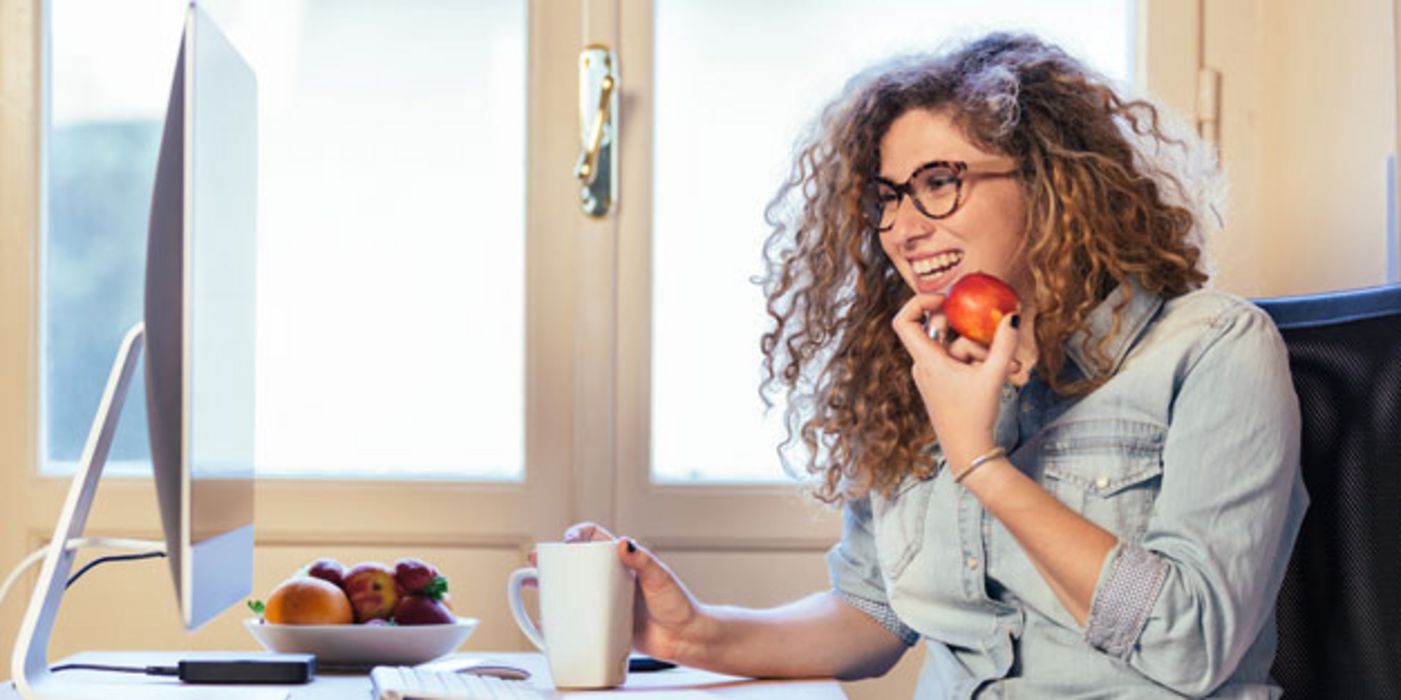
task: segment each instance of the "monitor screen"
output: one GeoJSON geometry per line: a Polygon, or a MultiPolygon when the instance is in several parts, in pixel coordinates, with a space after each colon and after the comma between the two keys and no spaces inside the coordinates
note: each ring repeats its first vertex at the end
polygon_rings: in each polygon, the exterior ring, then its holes
{"type": "Polygon", "coordinates": [[[153,194],[148,244],[145,307],[148,418],[154,472],[172,572],[185,626],[195,628],[251,593],[253,533],[255,279],[256,275],[257,143],[256,81],[251,69],[203,10],[192,4],[188,10],[171,88],[153,194]]]}

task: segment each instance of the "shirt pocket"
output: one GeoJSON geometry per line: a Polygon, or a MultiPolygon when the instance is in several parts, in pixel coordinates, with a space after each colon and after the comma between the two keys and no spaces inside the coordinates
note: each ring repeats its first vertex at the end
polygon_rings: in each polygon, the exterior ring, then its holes
{"type": "Polygon", "coordinates": [[[1043,466],[1043,486],[1066,505],[1122,539],[1136,540],[1144,532],[1161,484],[1163,446],[1166,430],[1154,424],[1114,420],[1067,424],[1048,437],[1041,450],[1043,466]]]}
{"type": "Polygon", "coordinates": [[[893,581],[899,577],[919,552],[924,541],[924,530],[935,479],[920,479],[912,475],[907,475],[891,498],[887,499],[876,494],[872,498],[874,533],[879,565],[887,581],[893,581]]]}

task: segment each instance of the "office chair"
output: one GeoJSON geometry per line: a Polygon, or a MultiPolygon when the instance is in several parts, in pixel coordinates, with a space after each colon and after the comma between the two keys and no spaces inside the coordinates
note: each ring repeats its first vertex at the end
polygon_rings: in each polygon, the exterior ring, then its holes
{"type": "Polygon", "coordinates": [[[1286,343],[1302,416],[1302,472],[1311,500],[1276,606],[1279,646],[1272,672],[1286,699],[1401,698],[1401,284],[1339,293],[1256,300],[1278,325],[1286,343]]]}

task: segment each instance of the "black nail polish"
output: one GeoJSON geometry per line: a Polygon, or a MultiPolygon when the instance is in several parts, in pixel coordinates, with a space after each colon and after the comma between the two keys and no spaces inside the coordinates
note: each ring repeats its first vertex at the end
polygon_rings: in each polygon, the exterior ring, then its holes
{"type": "Polygon", "coordinates": [[[1014,314],[1011,319],[1010,324],[1013,329],[1019,328],[1020,322],[1020,314],[1014,314]]]}
{"type": "Polygon", "coordinates": [[[636,544],[630,537],[627,541],[627,549],[629,553],[636,553],[636,544]]]}

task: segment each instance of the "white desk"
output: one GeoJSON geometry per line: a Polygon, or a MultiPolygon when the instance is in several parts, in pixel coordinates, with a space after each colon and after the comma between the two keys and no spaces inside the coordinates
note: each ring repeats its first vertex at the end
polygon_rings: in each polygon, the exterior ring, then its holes
{"type": "MultiPolygon", "coordinates": [[[[461,655],[497,661],[524,668],[532,672],[531,683],[550,698],[651,700],[670,698],[683,700],[726,699],[844,700],[846,696],[837,681],[829,679],[786,681],[748,679],[687,668],[678,668],[665,671],[629,674],[627,683],[621,688],[592,691],[554,691],[543,655],[536,653],[502,652],[468,652],[461,655]]],[[[183,685],[173,678],[104,672],[66,671],[55,675],[77,686],[94,684],[104,691],[90,696],[116,700],[120,698],[246,698],[263,700],[263,692],[275,698],[284,689],[288,700],[363,700],[370,697],[371,687],[367,674],[319,673],[312,684],[281,686],[203,686],[183,685]]],[[[174,665],[178,659],[198,657],[199,652],[86,652],[64,659],[59,663],[95,663],[117,665],[174,665]]],[[[17,700],[20,696],[8,680],[0,691],[0,700],[17,700]]]]}

